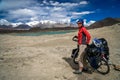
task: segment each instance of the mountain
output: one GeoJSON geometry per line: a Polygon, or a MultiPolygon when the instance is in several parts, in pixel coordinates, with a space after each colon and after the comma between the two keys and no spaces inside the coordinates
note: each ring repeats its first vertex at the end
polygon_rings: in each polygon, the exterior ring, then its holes
{"type": "Polygon", "coordinates": [[[25,24],[21,24],[16,27],[13,28],[16,30],[29,30],[31,27],[29,25],[25,24]]]}
{"type": "Polygon", "coordinates": [[[117,23],[120,23],[120,18],[113,18],[109,17],[102,20],[98,21],[97,21],[89,26],[88,29],[98,28],[106,26],[110,26],[117,23]]]}
{"type": "MultiPolygon", "coordinates": [[[[41,22],[43,21],[35,21],[29,22],[24,24],[20,22],[16,23],[12,23],[7,21],[8,20],[2,19],[0,21],[0,28],[1,30],[5,29],[12,30],[24,30],[37,31],[45,29],[43,30],[47,29],[45,30],[52,30],[53,27],[53,30],[64,29],[66,29],[66,27],[69,27],[70,29],[75,26],[72,25],[67,23],[58,23],[51,21],[48,20],[46,21],[41,22]]],[[[120,23],[120,18],[113,18],[109,17],[102,20],[94,22],[96,21],[90,21],[89,24],[91,24],[90,26],[86,27],[89,29],[98,28],[106,26],[110,26],[117,23],[120,23]],[[94,23],[92,24],[90,23],[94,23]]],[[[84,23],[87,25],[89,23],[84,23]]]]}
{"type": "Polygon", "coordinates": [[[19,25],[24,24],[21,22],[17,22],[19,23],[11,23],[12,25],[12,27],[17,27],[19,25]]]}

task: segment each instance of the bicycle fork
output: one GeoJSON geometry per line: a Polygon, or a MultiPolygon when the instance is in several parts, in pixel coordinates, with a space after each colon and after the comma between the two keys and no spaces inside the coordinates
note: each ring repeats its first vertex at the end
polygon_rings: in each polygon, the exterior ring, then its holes
{"type": "Polygon", "coordinates": [[[105,58],[105,54],[103,53],[101,54],[102,60],[103,58],[106,62],[108,60],[105,58]]]}

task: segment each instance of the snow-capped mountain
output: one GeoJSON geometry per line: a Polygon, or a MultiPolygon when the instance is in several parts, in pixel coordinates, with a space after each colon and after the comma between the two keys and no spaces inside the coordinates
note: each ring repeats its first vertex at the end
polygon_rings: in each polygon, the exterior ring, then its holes
{"type": "Polygon", "coordinates": [[[43,24],[56,24],[57,22],[50,20],[41,20],[40,22],[43,24]]]}
{"type": "Polygon", "coordinates": [[[14,27],[16,27],[20,25],[24,23],[21,22],[17,22],[19,23],[12,23],[10,24],[14,27]]]}
{"type": "Polygon", "coordinates": [[[19,30],[28,30],[32,27],[30,26],[25,24],[21,24],[16,27],[14,27],[14,29],[19,30]]]}
{"type": "Polygon", "coordinates": [[[32,22],[27,22],[26,24],[32,27],[33,27],[41,22],[37,21],[30,21],[32,22]]]}
{"type": "Polygon", "coordinates": [[[46,24],[50,25],[51,24],[52,25],[57,23],[57,22],[49,20],[43,20],[39,21],[35,21],[27,22],[26,24],[32,27],[34,27],[40,25],[46,24]]]}
{"type": "MultiPolygon", "coordinates": [[[[0,19],[0,28],[11,28],[12,27],[14,29],[18,29],[15,27],[18,27],[22,26],[22,29],[26,29],[25,26],[28,27],[28,26],[32,28],[33,27],[47,28],[52,28],[59,27],[63,27],[72,26],[70,27],[77,26],[75,25],[71,26],[70,24],[70,21],[66,20],[68,21],[55,22],[57,21],[47,20],[33,21],[28,22],[24,23],[21,22],[15,23],[10,22],[4,19],[0,19]],[[4,25],[4,26],[3,27],[3,25],[4,25]],[[21,26],[19,26],[19,25],[20,25],[21,26]],[[23,26],[24,26],[24,27],[23,28],[23,26]]],[[[85,26],[88,26],[95,22],[96,21],[92,21],[92,20],[88,22],[84,21],[85,26]]]]}
{"type": "Polygon", "coordinates": [[[23,24],[27,25],[31,27],[33,27],[37,26],[41,24],[41,25],[45,24],[48,25],[52,24],[51,25],[58,23],[57,22],[49,20],[45,20],[37,21],[32,21],[24,23],[20,22],[16,23],[12,23],[4,19],[1,19],[0,21],[0,25],[6,25],[6,26],[10,25],[14,28],[18,26],[23,24]]]}

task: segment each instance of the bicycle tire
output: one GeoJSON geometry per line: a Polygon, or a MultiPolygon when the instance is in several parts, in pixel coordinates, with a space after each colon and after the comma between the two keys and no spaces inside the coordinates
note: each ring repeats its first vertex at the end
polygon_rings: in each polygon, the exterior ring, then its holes
{"type": "Polygon", "coordinates": [[[73,62],[76,64],[78,64],[78,61],[75,59],[77,59],[79,50],[77,49],[76,49],[73,55],[73,62]]]}
{"type": "Polygon", "coordinates": [[[73,57],[73,62],[76,64],[78,64],[78,61],[76,61],[76,57],[73,57]]]}
{"type": "Polygon", "coordinates": [[[101,59],[98,64],[99,64],[99,67],[95,70],[98,70],[96,71],[104,75],[109,73],[110,71],[110,67],[107,61],[103,59],[101,59]],[[106,67],[106,70],[105,71],[101,70],[98,69],[102,68],[102,66],[106,67]]]}

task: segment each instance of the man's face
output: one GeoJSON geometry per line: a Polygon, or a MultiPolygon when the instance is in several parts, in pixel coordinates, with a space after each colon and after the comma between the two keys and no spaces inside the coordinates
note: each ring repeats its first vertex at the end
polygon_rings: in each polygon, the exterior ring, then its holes
{"type": "Polygon", "coordinates": [[[81,22],[79,22],[77,23],[79,28],[83,26],[81,22]]]}

